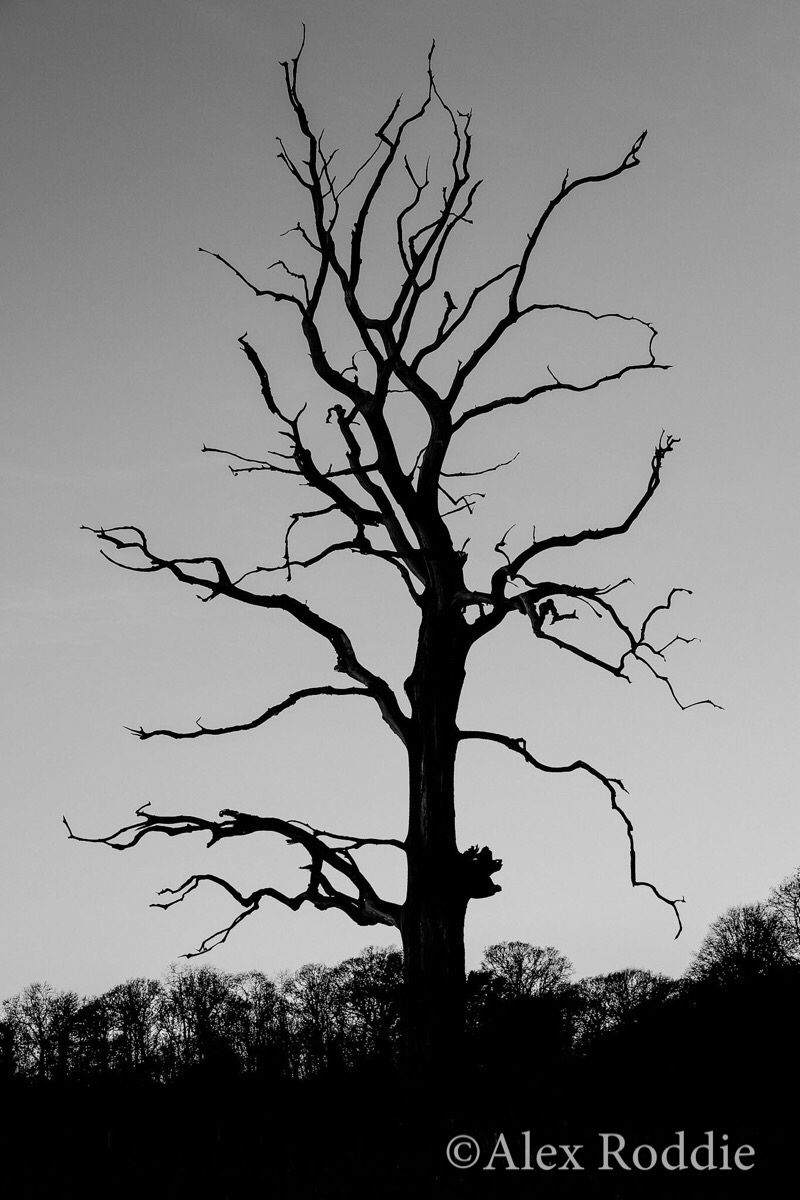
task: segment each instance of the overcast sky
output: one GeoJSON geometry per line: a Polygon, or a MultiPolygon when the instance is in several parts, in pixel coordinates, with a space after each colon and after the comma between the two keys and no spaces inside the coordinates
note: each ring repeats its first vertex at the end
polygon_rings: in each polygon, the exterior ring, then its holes
{"type": "MultiPolygon", "coordinates": [[[[91,994],[137,974],[155,975],[235,914],[213,889],[166,914],[146,907],[159,888],[212,868],[246,888],[268,883],[299,891],[298,854],[267,839],[206,850],[201,839],[151,839],[127,855],[67,841],[60,814],[87,835],[116,829],[147,799],[156,811],[215,812],[226,805],[379,836],[403,836],[405,788],[399,745],[360,701],[312,701],[253,734],[186,742],[134,740],[123,726],[243,722],[297,687],[335,680],[326,649],[281,616],[201,603],[174,581],[114,571],[80,524],[139,523],[163,554],[223,553],[235,570],[280,559],[285,518],[299,503],[290,486],[265,476],[232,477],[202,443],[258,455],[276,443],[235,339],[246,329],[267,358],[284,401],[325,413],[328,399],[312,378],[291,314],[254,298],[197,246],[217,248],[262,281],[272,260],[296,251],[280,234],[297,220],[301,199],[275,157],[275,135],[294,138],[278,61],[297,49],[302,18],[309,29],[300,82],[312,118],[352,165],[371,149],[374,131],[401,90],[410,106],[424,93],[426,51],[435,35],[438,84],[458,109],[473,108],[474,171],[486,181],[441,281],[457,295],[513,258],[564,174],[607,170],[648,127],[640,168],[569,200],[549,229],[527,287],[532,298],[639,315],[657,325],[664,373],[635,373],[622,384],[501,414],[463,437],[452,465],[473,469],[520,452],[507,471],[486,477],[481,510],[456,527],[476,550],[471,582],[486,580],[494,542],[510,524],[545,535],[619,520],[642,490],[661,428],[681,437],[654,502],[628,537],[548,562],[548,577],[596,585],[631,575],[623,610],[633,621],[678,585],[692,589],[661,622],[665,642],[677,632],[703,640],[674,648],[671,677],[683,701],[711,696],[726,708],[679,710],[656,681],[640,672],[631,687],[533,641],[524,619],[510,620],[473,658],[462,723],[511,733],[552,763],[583,756],[627,783],[644,876],[685,901],[685,933],[676,943],[671,912],[628,884],[625,832],[590,779],[540,777],[495,746],[464,747],[459,773],[459,842],[487,844],[504,860],[501,895],[471,905],[467,923],[470,966],[487,943],[510,938],[558,946],[584,975],[633,965],[680,973],[712,920],[729,905],[758,899],[799,863],[797,593],[798,304],[797,3],[772,0],[494,0],[312,0],[304,6],[260,0],[6,0],[0,4],[3,313],[2,560],[3,914],[0,995],[38,979],[91,994]]],[[[362,656],[399,686],[411,664],[412,616],[392,574],[348,558],[291,584],[351,631],[362,656]]],[[[212,961],[228,970],[293,968],[309,960],[334,961],[393,934],[360,930],[338,913],[288,912],[276,904],[246,923],[212,961]]],[[[615,331],[542,321],[513,339],[476,382],[475,396],[536,380],[548,361],[561,377],[579,378],[615,331]]],[[[376,298],[390,266],[386,246],[373,236],[368,280],[376,298]]],[[[375,855],[385,892],[402,898],[400,863],[375,855]]],[[[430,152],[450,155],[443,122],[429,130],[430,152]]]]}

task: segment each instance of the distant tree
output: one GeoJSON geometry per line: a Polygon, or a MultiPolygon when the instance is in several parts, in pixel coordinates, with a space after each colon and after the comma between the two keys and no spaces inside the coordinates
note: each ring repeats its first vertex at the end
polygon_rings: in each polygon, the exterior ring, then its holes
{"type": "Polygon", "coordinates": [[[345,977],[340,968],[310,962],[282,979],[282,993],[287,1006],[288,1028],[295,1066],[295,1073],[303,1078],[341,1067],[345,1062],[348,1024],[345,977]]]}
{"type": "Polygon", "coordinates": [[[779,915],[760,902],[748,905],[731,907],[713,923],[688,968],[687,977],[695,981],[706,981],[724,984],[743,982],[768,975],[786,966],[789,959],[785,927],[779,915]]]}
{"type": "Polygon", "coordinates": [[[343,978],[344,995],[349,1015],[349,1033],[352,1061],[357,1064],[367,1059],[376,1059],[382,1062],[391,1061],[397,1048],[399,1036],[403,972],[402,955],[397,949],[371,946],[364,949],[359,955],[344,961],[339,969],[343,978]]]}
{"type": "Polygon", "coordinates": [[[237,1018],[232,1009],[237,1009],[241,1001],[237,999],[227,975],[209,967],[172,969],[163,989],[160,1019],[168,1055],[173,1065],[172,1070],[180,1074],[198,1067],[232,1067],[234,1056],[228,1035],[237,1018]]]}
{"type": "Polygon", "coordinates": [[[787,951],[795,959],[800,958],[800,867],[771,891],[766,901],[766,906],[769,911],[777,916],[785,932],[787,951]]]}
{"type": "Polygon", "coordinates": [[[114,1067],[112,1044],[112,1017],[104,996],[85,999],[76,1012],[71,1032],[72,1047],[68,1070],[71,1078],[85,1080],[107,1075],[114,1067]]]}
{"type": "Polygon", "coordinates": [[[58,991],[46,983],[37,982],[27,986],[19,993],[4,1003],[4,1017],[13,1037],[14,1059],[20,1072],[43,1081],[64,1078],[70,1070],[75,1042],[78,1015],[81,1005],[78,995],[71,991],[58,991]]]}
{"type": "Polygon", "coordinates": [[[475,1060],[491,1071],[502,1070],[517,1082],[568,1054],[572,1043],[572,1006],[570,980],[573,969],[569,960],[552,946],[536,946],[522,941],[508,941],[487,946],[479,969],[470,973],[467,980],[467,1027],[475,1060]]]}
{"type": "Polygon", "coordinates": [[[14,1028],[8,1020],[0,1020],[0,1081],[4,1082],[12,1078],[16,1072],[16,1062],[14,1028]]]}
{"type": "Polygon", "coordinates": [[[662,1005],[680,992],[680,984],[666,975],[636,968],[626,968],[618,971],[582,979],[575,987],[575,1018],[576,1038],[579,1043],[586,1043],[600,1035],[630,1027],[647,1014],[662,1005]]]}
{"type": "Polygon", "coordinates": [[[567,986],[573,972],[572,964],[567,958],[552,946],[542,947],[519,941],[507,941],[489,946],[484,953],[481,969],[486,972],[499,995],[506,999],[517,999],[558,993],[567,986]]]}
{"type": "Polygon", "coordinates": [[[397,928],[403,947],[409,1045],[418,1059],[440,1058],[460,1032],[464,999],[464,921],[469,902],[496,894],[501,863],[488,847],[459,847],[456,835],[455,772],[458,749],[476,741],[509,751],[539,772],[580,774],[604,790],[624,829],[632,886],[646,888],[678,914],[678,902],[638,875],[632,825],[621,804],[622,782],[583,759],[554,763],[519,736],[458,726],[458,712],[470,654],[506,621],[522,618],[532,637],[620,680],[639,668],[663,682],[683,709],[665,670],[667,648],[690,639],[656,633],[656,626],[683,587],[634,621],[621,613],[614,584],[547,578],[545,556],[624,535],[646,509],[660,486],[665,461],[679,440],[663,432],[648,453],[642,483],[622,512],[571,531],[497,536],[493,569],[470,559],[469,540],[450,523],[481,499],[467,481],[507,466],[504,462],[467,463],[458,449],[462,434],[546,396],[590,393],[624,378],[666,370],[655,356],[655,326],[638,317],[550,300],[531,291],[532,264],[546,231],[576,193],[624,176],[639,165],[645,132],[612,165],[572,176],[568,170],[519,243],[517,258],[461,291],[441,274],[455,234],[467,227],[480,182],[471,176],[471,118],[442,99],[429,58],[426,94],[417,108],[400,117],[401,97],[378,127],[376,147],[348,173],[336,176],[333,147],[315,129],[297,89],[301,51],[282,68],[301,146],[297,156],[279,139],[279,156],[306,203],[307,217],[291,229],[311,266],[276,261],[288,281],[285,287],[260,287],[219,252],[212,255],[252,291],[294,311],[317,379],[331,395],[294,411],[274,392],[268,368],[248,334],[238,340],[263,397],[265,414],[284,439],[281,450],[226,454],[234,472],[292,475],[315,499],[289,518],[281,561],[234,572],[213,552],[164,553],[139,526],[94,527],[106,557],[125,569],[169,575],[208,602],[221,599],[287,617],[326,648],[343,683],[301,687],[247,719],[215,727],[133,729],[137,737],[203,738],[259,728],[294,706],[323,696],[367,701],[402,747],[408,774],[407,822],[396,838],[349,836],[283,818],[226,808],[217,819],[138,808],[135,820],[109,836],[83,839],[127,850],[150,834],[203,834],[210,843],[263,831],[283,838],[308,854],[306,884],[292,895],[266,883],[248,894],[214,873],[197,873],[163,892],[165,909],[207,883],[221,888],[239,909],[235,918],[199,945],[207,952],[267,901],[341,912],[362,928],[380,924],[397,928]],[[379,571],[389,571],[416,617],[417,646],[401,691],[366,663],[351,633],[289,591],[264,590],[263,582],[282,570],[287,579],[335,554],[363,555],[379,571]],[[597,365],[569,368],[541,359],[519,391],[508,391],[492,371],[508,334],[544,314],[561,316],[576,333],[600,322],[620,335],[597,365]],[[407,865],[407,889],[403,900],[386,897],[364,871],[358,852],[376,843],[398,849],[407,865]],[[450,131],[453,148],[429,169],[412,140],[437,109],[450,131]],[[302,555],[291,547],[297,526],[311,524],[331,531],[318,548],[302,555]],[[372,238],[376,228],[389,231],[389,244],[372,238]]]}
{"type": "Polygon", "coordinates": [[[142,978],[133,978],[113,988],[102,997],[109,1019],[109,1034],[111,1055],[114,1068],[127,1074],[158,1075],[162,1035],[161,1018],[165,1002],[163,987],[158,981],[142,978]]]}
{"type": "Polygon", "coordinates": [[[289,1038],[287,1008],[285,998],[276,983],[261,971],[252,971],[229,977],[230,985],[240,1003],[229,1009],[230,1024],[227,1030],[227,1036],[246,1072],[265,1071],[281,1076],[289,1073],[289,1038]]]}

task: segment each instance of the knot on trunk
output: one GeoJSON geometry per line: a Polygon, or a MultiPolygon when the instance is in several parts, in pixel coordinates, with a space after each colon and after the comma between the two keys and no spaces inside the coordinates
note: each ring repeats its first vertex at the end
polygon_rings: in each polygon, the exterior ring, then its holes
{"type": "Polygon", "coordinates": [[[491,850],[487,847],[480,848],[476,845],[470,847],[460,855],[460,863],[463,892],[469,898],[481,898],[490,896],[500,891],[501,887],[492,880],[491,876],[498,872],[502,866],[502,860],[493,858],[491,850]]]}

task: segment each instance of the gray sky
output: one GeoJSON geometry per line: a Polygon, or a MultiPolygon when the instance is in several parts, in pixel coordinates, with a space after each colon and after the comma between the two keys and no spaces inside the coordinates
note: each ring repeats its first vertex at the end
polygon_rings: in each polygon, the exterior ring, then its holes
{"type": "MultiPolygon", "coordinates": [[[[202,443],[257,454],[275,444],[235,339],[247,328],[263,352],[286,401],[324,404],[289,314],[252,297],[197,247],[217,248],[257,277],[290,246],[278,236],[297,219],[299,198],[274,156],[276,134],[293,137],[277,61],[295,51],[301,17],[309,27],[300,80],[310,112],[355,164],[397,93],[422,94],[427,47],[436,36],[438,83],[456,107],[474,109],[475,171],[486,183],[441,281],[457,293],[509,260],[565,173],[609,168],[647,126],[641,168],[569,200],[550,229],[529,283],[531,297],[641,315],[660,328],[660,355],[674,370],[476,422],[458,447],[464,468],[521,453],[505,474],[486,477],[487,500],[470,524],[477,585],[492,565],[491,546],[512,521],[545,534],[618,520],[642,489],[661,427],[681,437],[655,501],[628,537],[547,562],[553,578],[601,584],[632,575],[624,611],[641,616],[675,584],[692,588],[661,628],[703,638],[674,652],[672,677],[683,700],[711,695],[727,709],[681,712],[646,674],[629,687],[532,641],[521,617],[479,648],[465,696],[462,722],[527,737],[531,750],[554,762],[582,756],[628,784],[643,876],[685,899],[685,935],[675,943],[671,913],[644,890],[629,890],[624,830],[589,779],[552,781],[489,745],[461,752],[459,841],[486,843],[504,860],[501,895],[470,907],[467,957],[475,964],[484,945],[507,937],[557,945],[583,974],[634,965],[680,973],[711,920],[728,905],[758,899],[799,863],[796,590],[797,318],[797,4],[770,0],[512,2],[500,0],[279,4],[253,0],[14,0],[0,4],[3,333],[2,713],[4,814],[0,994],[7,995],[36,978],[91,993],[136,974],[155,974],[234,914],[212,889],[167,914],[146,908],[158,888],[211,868],[242,884],[296,887],[298,855],[270,841],[205,850],[201,839],[151,840],[127,855],[66,841],[61,812],[83,833],[110,832],[148,798],[156,810],[213,812],[228,805],[381,836],[403,834],[403,762],[387,728],[358,702],[311,702],[254,734],[184,743],[133,740],[122,726],[246,720],[296,687],[331,680],[329,655],[286,619],[199,603],[175,582],[114,571],[80,524],[139,523],[163,553],[222,553],[236,568],[279,559],[292,488],[258,475],[233,479],[202,443]]],[[[363,657],[398,683],[409,669],[413,627],[393,578],[351,559],[298,579],[295,588],[351,629],[363,657]]],[[[281,969],[355,953],[371,937],[338,914],[290,913],[275,905],[248,922],[212,960],[226,969],[281,969]]],[[[520,385],[547,360],[570,378],[590,368],[598,330],[541,323],[510,342],[475,387],[520,385]]],[[[399,864],[378,858],[374,867],[401,892],[399,864]]],[[[374,288],[386,268],[375,237],[374,288]]]]}

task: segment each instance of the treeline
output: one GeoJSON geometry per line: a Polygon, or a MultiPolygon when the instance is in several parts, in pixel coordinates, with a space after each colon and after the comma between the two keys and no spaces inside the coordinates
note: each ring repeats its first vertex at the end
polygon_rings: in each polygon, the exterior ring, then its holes
{"type": "MultiPolygon", "coordinates": [[[[402,1009],[402,959],[399,951],[371,947],[335,966],[309,964],[273,979],[258,971],[232,975],[205,965],[172,970],[164,980],[131,979],[92,999],[34,982],[3,1003],[0,1027],[0,1069],[5,1080],[86,1084],[111,1078],[160,1084],[203,1077],[267,1077],[276,1081],[304,1080],[366,1069],[390,1069],[398,1060],[402,1009]]],[[[515,941],[488,946],[479,969],[467,979],[467,1055],[476,1067],[490,1070],[525,1049],[538,1063],[585,1056],[670,1016],[685,1021],[692,1009],[725,1007],[722,997],[800,977],[800,869],[758,904],[730,908],[713,924],[682,979],[634,968],[576,980],[570,961],[556,949],[515,941]]]]}

